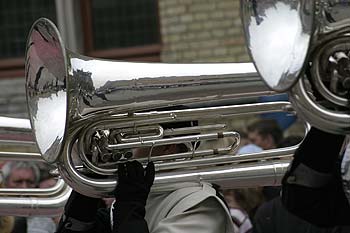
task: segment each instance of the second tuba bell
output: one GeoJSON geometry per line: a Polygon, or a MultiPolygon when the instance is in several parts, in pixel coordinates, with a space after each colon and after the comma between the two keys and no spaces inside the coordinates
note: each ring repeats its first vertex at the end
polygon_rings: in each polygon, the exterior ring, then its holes
{"type": "Polygon", "coordinates": [[[277,91],[289,91],[291,101],[298,114],[311,124],[331,133],[344,134],[350,134],[350,16],[350,8],[349,1],[313,0],[300,0],[296,1],[280,0],[267,1],[247,0],[241,0],[241,10],[248,50],[259,74],[271,89],[277,91]]]}

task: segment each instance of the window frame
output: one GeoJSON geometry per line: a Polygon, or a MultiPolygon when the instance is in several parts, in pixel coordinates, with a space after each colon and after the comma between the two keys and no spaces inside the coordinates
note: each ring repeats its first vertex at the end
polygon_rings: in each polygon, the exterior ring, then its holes
{"type": "MultiPolygon", "coordinates": [[[[24,77],[25,75],[25,54],[21,54],[20,56],[17,56],[0,58],[0,79],[13,78],[17,78],[24,77]]],[[[28,29],[28,33],[29,31],[29,30],[30,26],[28,29]]],[[[26,39],[25,42],[23,43],[26,43],[26,39]]]]}
{"type": "MultiPolygon", "coordinates": [[[[83,22],[81,26],[83,34],[82,42],[83,54],[89,56],[99,58],[113,59],[117,59],[131,61],[160,62],[161,58],[160,58],[162,47],[162,40],[160,30],[159,4],[158,0],[155,4],[156,10],[158,12],[157,16],[158,36],[159,36],[158,41],[160,42],[153,44],[129,47],[121,48],[115,48],[100,50],[95,49],[93,45],[92,11],[92,4],[91,0],[80,0],[80,9],[78,5],[78,11],[80,10],[80,18],[83,22]]],[[[0,79],[7,78],[13,78],[24,77],[25,73],[25,57],[14,57],[12,58],[6,58],[0,59],[0,79]]]]}
{"type": "Polygon", "coordinates": [[[15,58],[10,58],[0,59],[0,78],[9,78],[24,77],[25,73],[24,72],[25,65],[24,61],[24,57],[13,57],[15,58]]]}
{"type": "Polygon", "coordinates": [[[92,5],[91,0],[80,0],[81,12],[81,16],[83,24],[82,27],[84,41],[83,49],[84,47],[84,54],[88,56],[95,57],[111,59],[119,59],[131,61],[159,62],[162,45],[160,29],[159,11],[158,0],[156,5],[158,28],[159,34],[158,43],[146,45],[137,46],[121,48],[114,48],[99,50],[94,48],[93,42],[92,13],[92,5]]]}

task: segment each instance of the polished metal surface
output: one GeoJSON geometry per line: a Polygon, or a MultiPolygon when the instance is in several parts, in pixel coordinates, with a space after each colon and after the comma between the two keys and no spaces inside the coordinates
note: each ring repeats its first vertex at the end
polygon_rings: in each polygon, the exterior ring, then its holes
{"type": "Polygon", "coordinates": [[[349,21],[350,1],[348,0],[335,1],[333,0],[318,0],[316,2],[318,6],[316,9],[316,15],[317,23],[319,28],[320,34],[334,33],[335,31],[339,31],[343,28],[349,26],[350,20],[349,21]]]}
{"type": "Polygon", "coordinates": [[[332,40],[328,43],[324,45],[319,49],[315,53],[313,57],[312,62],[310,78],[316,89],[325,99],[336,105],[346,107],[350,107],[350,101],[348,97],[348,94],[350,86],[350,75],[349,68],[345,67],[350,64],[350,53],[347,54],[343,52],[344,49],[350,51],[350,37],[339,37],[332,40]],[[326,83],[330,83],[327,86],[326,83]]]}
{"type": "MultiPolygon", "coordinates": [[[[104,168],[98,167],[98,165],[90,160],[88,156],[93,150],[91,144],[87,139],[92,138],[92,133],[107,129],[115,131],[126,129],[133,127],[137,130],[140,125],[147,124],[152,125],[167,122],[198,121],[204,120],[207,121],[220,119],[222,122],[226,119],[234,119],[234,117],[251,114],[252,115],[263,113],[267,113],[287,111],[290,109],[290,102],[275,102],[269,103],[243,104],[237,105],[210,107],[180,110],[154,111],[150,113],[135,113],[132,115],[112,116],[107,120],[101,120],[85,126],[85,129],[81,130],[78,136],[79,145],[78,146],[79,156],[88,168],[96,173],[112,175],[116,172],[115,163],[110,163],[113,168],[107,169],[103,163],[104,168]]],[[[209,125],[202,125],[195,127],[177,128],[175,133],[183,135],[179,137],[159,138],[155,139],[152,137],[144,137],[138,132],[138,140],[131,142],[123,142],[121,141],[116,144],[96,145],[100,151],[104,151],[107,155],[111,149],[128,149],[145,147],[152,148],[161,145],[177,144],[179,143],[190,142],[194,143],[221,138],[231,138],[232,145],[222,148],[212,148],[203,151],[198,149],[179,154],[157,156],[151,158],[154,161],[168,161],[172,164],[175,163],[174,159],[186,158],[195,161],[197,157],[201,157],[200,160],[207,156],[214,156],[218,159],[220,155],[234,152],[239,142],[239,135],[234,132],[230,132],[224,127],[219,130],[209,134],[205,133],[209,125]]],[[[150,158],[147,158],[138,160],[147,162],[150,158]]],[[[113,142],[113,138],[104,140],[113,142]]],[[[171,130],[172,134],[175,131],[171,130]]]]}
{"type": "Polygon", "coordinates": [[[132,154],[127,151],[135,147],[147,147],[152,151],[153,147],[167,143],[183,143],[190,146],[190,152],[179,154],[161,155],[162,160],[153,157],[150,151],[141,162],[154,159],[157,171],[153,190],[172,190],[177,182],[198,182],[202,181],[237,180],[238,177],[248,179],[247,186],[265,184],[257,175],[261,172],[267,183],[276,184],[287,166],[291,154],[294,149],[282,149],[274,153],[274,159],[288,156],[287,161],[252,161],[246,169],[240,162],[250,160],[245,157],[237,157],[228,154],[239,145],[239,135],[220,126],[218,132],[201,132],[212,126],[208,125],[176,129],[175,133],[161,127],[165,123],[190,122],[213,118],[219,121],[230,117],[270,112],[290,111],[290,102],[246,104],[200,108],[188,107],[196,103],[200,104],[226,100],[242,100],[241,98],[275,94],[260,79],[251,63],[197,64],[181,64],[137,63],[96,59],[82,56],[66,50],[55,26],[46,19],[39,19],[33,26],[29,35],[26,58],[26,84],[28,105],[32,126],[40,152],[45,160],[56,165],[62,178],[75,190],[93,197],[109,196],[116,185],[115,176],[117,163],[132,159],[132,154]],[[233,139],[232,146],[201,151],[196,149],[196,143],[201,140],[209,140],[215,138],[223,138],[228,136],[233,139]],[[164,134],[172,138],[163,138],[164,134]],[[179,106],[186,108],[177,110],[179,106]],[[96,178],[96,172],[101,178],[96,178]],[[182,135],[186,132],[191,135],[182,135]]]}
{"type": "Polygon", "coordinates": [[[185,171],[181,174],[173,173],[164,173],[157,177],[154,182],[159,185],[152,187],[152,192],[162,192],[172,190],[177,184],[187,182],[197,182],[198,184],[202,181],[218,184],[221,188],[226,189],[249,187],[275,186],[280,185],[283,176],[287,170],[291,160],[269,161],[262,161],[259,163],[250,163],[237,165],[233,165],[211,168],[185,171]]]}
{"type": "MultiPolygon", "coordinates": [[[[21,161],[37,161],[44,162],[44,161],[40,153],[38,153],[32,152],[34,153],[26,152],[18,152],[4,151],[0,151],[0,160],[4,160],[21,161]]],[[[1,145],[1,141],[0,143],[1,145]]]]}
{"type": "MultiPolygon", "coordinates": [[[[220,156],[197,160],[193,159],[188,161],[179,161],[172,163],[156,163],[163,156],[153,158],[156,164],[157,175],[154,187],[152,188],[152,192],[162,192],[171,190],[175,188],[177,182],[196,182],[199,186],[201,181],[212,182],[219,184],[224,188],[241,187],[253,187],[265,185],[275,185],[279,184],[292,155],[296,147],[292,147],[279,150],[271,150],[260,153],[240,155],[235,156],[224,154],[220,156]]],[[[71,188],[60,178],[54,187],[48,188],[14,189],[16,188],[0,188],[0,215],[23,216],[59,216],[62,212],[65,204],[70,194],[71,188]]],[[[72,183],[72,187],[85,193],[86,194],[99,196],[108,194],[115,187],[115,180],[110,178],[102,180],[96,180],[85,176],[79,172],[79,166],[74,166],[72,162],[67,164],[68,170],[64,168],[65,164],[60,164],[60,168],[65,170],[61,173],[65,179],[72,183]],[[67,170],[69,175],[65,176],[67,170]],[[78,178],[74,175],[77,174],[78,178]]],[[[289,107],[289,102],[278,102],[276,103],[268,103],[234,106],[226,106],[206,109],[208,113],[217,115],[221,107],[221,114],[226,113],[226,117],[254,112],[259,113],[279,111],[289,107]]],[[[25,161],[43,161],[39,153],[5,152],[0,152],[0,160],[25,161]]],[[[221,123],[217,125],[212,125],[205,128],[211,130],[226,129],[221,123]]],[[[183,128],[181,131],[168,130],[165,134],[170,135],[176,135],[183,132],[183,128]]],[[[177,111],[179,118],[187,117],[188,113],[177,111]]],[[[199,112],[204,113],[205,109],[196,109],[197,113],[190,111],[193,116],[199,112]]],[[[3,122],[3,125],[7,127],[14,119],[8,118],[9,122],[3,122]]],[[[189,129],[190,134],[198,131],[195,126],[193,129],[189,129]]],[[[11,127],[12,130],[19,131],[24,129],[11,127]]],[[[21,142],[17,140],[16,145],[20,148],[21,142]]],[[[176,155],[172,155],[172,159],[176,159],[176,155]]],[[[22,142],[25,144],[29,142],[22,142]]]]}
{"type": "Polygon", "coordinates": [[[323,43],[324,41],[332,39],[349,31],[350,20],[349,15],[350,10],[349,1],[315,0],[299,0],[295,1],[281,0],[268,1],[246,0],[241,0],[242,17],[248,49],[257,69],[259,73],[270,88],[276,91],[285,91],[291,88],[296,82],[302,72],[309,56],[318,44],[323,43]]]}
{"type": "MultiPolygon", "coordinates": [[[[192,164],[186,163],[176,167],[177,168],[182,167],[182,169],[176,169],[170,172],[159,172],[159,168],[155,167],[158,171],[156,175],[154,184],[152,187],[152,192],[161,192],[173,190],[177,183],[189,182],[193,182],[197,183],[202,181],[211,182],[217,182],[225,188],[246,187],[254,187],[268,185],[275,185],[279,184],[281,179],[287,168],[291,158],[297,146],[289,148],[283,148],[276,151],[267,151],[262,154],[251,154],[236,156],[228,155],[217,158],[213,158],[208,161],[198,160],[192,164]],[[262,157],[267,158],[262,160],[242,164],[238,163],[261,158],[262,157]],[[219,161],[220,166],[212,166],[219,161]],[[278,158],[284,158],[280,160],[275,160],[278,158]]],[[[116,185],[116,181],[112,178],[96,179],[83,174],[73,166],[72,157],[63,157],[63,166],[60,166],[60,174],[66,178],[66,182],[76,190],[90,196],[98,197],[103,196],[108,196],[116,185]]],[[[68,145],[66,150],[70,151],[73,145],[68,145]]]]}
{"type": "Polygon", "coordinates": [[[313,125],[328,132],[339,134],[350,134],[350,128],[350,42],[350,1],[315,0],[311,1],[307,0],[288,1],[284,0],[265,1],[247,0],[241,0],[242,8],[242,18],[249,52],[259,73],[272,90],[279,91],[284,91],[288,90],[293,106],[299,115],[313,125]]]}
{"type": "Polygon", "coordinates": [[[2,129],[6,129],[18,131],[23,132],[31,132],[31,128],[30,121],[27,119],[17,118],[5,117],[1,116],[0,119],[0,125],[2,129]]]}
{"type": "Polygon", "coordinates": [[[137,63],[101,60],[79,55],[66,51],[57,30],[53,23],[46,19],[39,19],[33,26],[28,38],[26,58],[26,86],[28,106],[32,126],[39,149],[45,160],[50,163],[57,162],[59,155],[62,151],[67,136],[68,130],[86,119],[90,121],[114,113],[127,113],[159,107],[198,102],[206,102],[237,97],[240,93],[263,92],[269,94],[268,90],[257,75],[253,65],[249,63],[205,64],[177,64],[137,63]]]}
{"type": "Polygon", "coordinates": [[[72,189],[62,180],[58,180],[55,186],[50,188],[42,189],[37,188],[29,189],[10,189],[0,188],[0,215],[21,216],[60,216],[63,212],[64,207],[72,189]]]}
{"type": "MultiPolygon", "coordinates": [[[[254,60],[258,74],[251,63],[229,64],[151,64],[104,60],[81,56],[65,49],[57,28],[48,19],[40,19],[33,25],[28,39],[26,57],[26,90],[31,123],[40,152],[45,160],[58,166],[61,175],[67,184],[86,195],[97,197],[108,196],[115,186],[115,167],[98,166],[88,159],[88,154],[81,153],[92,138],[84,138],[81,134],[92,136],[98,131],[101,141],[104,139],[103,133],[115,135],[118,140],[124,143],[137,143],[138,137],[128,137],[134,133],[130,126],[140,121],[151,121],[160,116],[148,111],[168,106],[199,104],[245,97],[268,95],[272,94],[260,80],[258,73],[263,77],[268,86],[275,91],[285,91],[297,83],[291,92],[293,104],[299,113],[312,123],[331,132],[349,133],[349,115],[345,112],[330,112],[323,106],[315,102],[302,77],[301,79],[311,49],[319,49],[319,45],[347,32],[349,4],[345,1],[300,1],[275,0],[271,1],[241,0],[245,31],[247,35],[249,50],[254,60]],[[126,131],[114,133],[108,126],[120,128],[126,124],[126,131]],[[105,174],[101,180],[89,175],[93,173],[105,174]],[[315,36],[315,28],[322,33],[315,36]],[[130,121],[131,115],[137,118],[130,121]]],[[[161,158],[145,158],[144,160],[155,159],[157,172],[152,192],[160,192],[172,190],[178,182],[195,182],[199,184],[203,181],[218,183],[224,188],[251,187],[279,184],[284,173],[297,146],[259,153],[234,156],[225,153],[196,160],[193,151],[184,156],[193,156],[187,161],[176,161],[172,163],[156,163],[161,158]]],[[[4,199],[0,197],[0,214],[19,215],[54,215],[60,212],[71,191],[61,180],[55,187],[44,190],[0,190],[0,194],[7,195],[4,199]],[[21,200],[16,196],[20,191],[27,199],[21,200]]],[[[232,116],[254,112],[258,113],[290,109],[289,103],[280,103],[261,105],[257,104],[227,107],[232,116]]],[[[347,98],[339,97],[338,87],[328,92],[324,91],[332,103],[348,106],[347,98]]],[[[27,154],[4,152],[0,157],[35,160],[40,158],[37,153],[27,154]]],[[[162,135],[170,135],[157,126],[151,126],[158,132],[154,135],[146,136],[140,141],[146,141],[161,140],[162,135]]],[[[203,110],[199,115],[204,117],[222,109],[216,107],[203,110]]],[[[180,112],[173,113],[168,119],[172,120],[181,116],[180,112]]],[[[322,73],[316,81],[317,85],[322,87],[322,73]]],[[[225,126],[215,126],[220,132],[225,130],[225,126]]],[[[178,159],[177,154],[173,154],[171,159],[178,159]]],[[[138,128],[142,133],[146,129],[142,127],[138,128]]],[[[10,124],[10,128],[18,123],[10,124]]]]}
{"type": "Polygon", "coordinates": [[[308,49],[313,31],[314,1],[308,0],[291,1],[287,0],[260,1],[256,0],[241,0],[241,6],[243,22],[248,50],[253,60],[258,72],[270,88],[276,91],[285,91],[295,84],[304,66],[308,53],[308,49]]]}
{"type": "Polygon", "coordinates": [[[5,134],[8,139],[0,139],[0,147],[5,149],[0,150],[0,160],[4,161],[8,160],[17,161],[43,161],[42,157],[40,153],[38,153],[37,147],[35,141],[30,140],[32,130],[29,119],[18,118],[6,117],[0,116],[0,129],[4,131],[5,134]],[[28,135],[25,140],[21,139],[24,135],[28,135]]]}
{"type": "MultiPolygon", "coordinates": [[[[59,179],[54,187],[48,188],[0,188],[0,215],[21,216],[29,216],[33,215],[38,216],[59,216],[62,212],[65,204],[70,194],[71,188],[61,179],[59,179]]],[[[16,139],[19,138],[25,133],[31,132],[30,122],[29,119],[24,119],[5,117],[0,117],[0,129],[5,130],[6,134],[10,139],[6,140],[4,139],[0,140],[0,161],[20,161],[45,162],[39,152],[34,141],[23,141],[16,139]]]]}
{"type": "Polygon", "coordinates": [[[349,111],[343,111],[331,110],[314,101],[315,97],[309,94],[305,85],[305,79],[303,78],[298,81],[298,83],[292,88],[293,95],[290,95],[290,100],[293,106],[297,111],[299,116],[301,116],[304,120],[317,127],[325,131],[338,134],[349,134],[350,130],[350,116],[349,111]]]}
{"type": "MultiPolygon", "coordinates": [[[[172,190],[177,182],[186,182],[190,180],[193,182],[198,182],[198,180],[210,182],[214,178],[216,174],[227,181],[231,180],[236,185],[238,181],[237,176],[237,171],[242,171],[244,177],[251,180],[248,186],[263,184],[260,177],[250,177],[250,175],[255,176],[257,171],[252,168],[260,169],[271,177],[277,177],[273,181],[272,185],[280,179],[295,149],[295,147],[290,148],[284,148],[274,151],[268,151],[264,153],[246,156],[238,156],[230,154],[213,153],[213,149],[195,151],[181,154],[174,154],[148,158],[138,160],[142,161],[153,160],[157,169],[156,179],[153,190],[172,190]],[[276,170],[275,166],[270,164],[271,160],[279,164],[281,158],[289,160],[287,162],[283,161],[282,171],[276,170]],[[250,161],[252,167],[245,169],[239,163],[250,161]],[[168,181],[165,181],[163,175],[170,172],[174,177],[167,175],[168,181]],[[267,161],[268,167],[262,166],[261,160],[267,161]],[[213,173],[208,172],[212,169],[216,171],[213,173]],[[169,162],[163,162],[168,160],[166,159],[174,160],[169,162]],[[238,165],[239,169],[235,169],[238,165]],[[255,178],[256,182],[252,182],[255,178]]],[[[77,153],[77,146],[74,142],[76,137],[80,137],[85,134],[79,134],[80,129],[76,129],[70,133],[65,146],[65,150],[58,166],[60,170],[61,175],[69,185],[78,191],[94,197],[108,196],[114,188],[116,184],[113,174],[116,172],[115,166],[110,168],[97,166],[90,161],[83,152],[77,153]],[[74,165],[74,161],[79,155],[88,172],[84,172],[74,165]],[[105,175],[103,179],[99,179],[89,176],[90,172],[105,175]]],[[[250,114],[285,111],[290,108],[290,102],[274,102],[270,103],[248,104],[233,106],[225,106],[202,109],[189,109],[185,110],[194,115],[204,118],[216,117],[218,119],[223,119],[250,114]]],[[[163,113],[158,113],[153,112],[151,120],[157,122],[157,113],[163,119],[163,113]]],[[[184,116],[189,117],[178,109],[175,113],[180,120],[184,116]]],[[[149,119],[145,112],[140,115],[135,117],[139,120],[149,119]]],[[[95,124],[100,124],[109,127],[108,123],[103,121],[95,124]]],[[[129,124],[137,121],[130,117],[129,124]]],[[[87,128],[94,128],[92,125],[87,128]]],[[[242,182],[241,186],[246,186],[242,182]]],[[[78,142],[82,142],[81,138],[78,142]]],[[[271,182],[270,178],[267,182],[271,182]]]]}
{"type": "Polygon", "coordinates": [[[67,113],[66,110],[68,105],[67,96],[67,82],[66,84],[67,72],[66,68],[67,62],[65,48],[61,46],[62,42],[56,27],[50,21],[41,19],[31,27],[31,34],[27,40],[25,76],[26,76],[26,92],[28,108],[30,116],[31,124],[39,150],[46,160],[51,162],[55,160],[60,151],[60,146],[63,142],[64,138],[67,113]]]}

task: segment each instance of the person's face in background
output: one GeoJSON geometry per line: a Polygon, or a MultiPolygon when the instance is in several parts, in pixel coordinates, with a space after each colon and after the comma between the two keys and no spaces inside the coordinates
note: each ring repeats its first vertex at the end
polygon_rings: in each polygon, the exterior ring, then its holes
{"type": "Polygon", "coordinates": [[[35,179],[35,175],[32,169],[30,168],[13,168],[11,172],[6,183],[6,187],[9,188],[35,188],[36,186],[35,179]]]}
{"type": "Polygon", "coordinates": [[[50,178],[46,179],[40,182],[39,185],[40,188],[48,188],[52,187],[56,184],[57,180],[53,178],[50,178]]]}
{"type": "Polygon", "coordinates": [[[271,135],[268,135],[264,136],[260,134],[256,131],[253,131],[248,133],[248,138],[250,142],[260,147],[265,150],[272,149],[276,148],[276,146],[273,139],[271,135]]]}

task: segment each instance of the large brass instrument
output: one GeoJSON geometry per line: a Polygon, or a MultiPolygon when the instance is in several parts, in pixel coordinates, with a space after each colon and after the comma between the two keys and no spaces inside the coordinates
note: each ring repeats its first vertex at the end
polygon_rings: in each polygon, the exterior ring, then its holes
{"type": "Polygon", "coordinates": [[[350,128],[350,1],[316,0],[300,0],[296,1],[282,0],[263,1],[251,0],[241,0],[241,10],[248,49],[258,72],[271,89],[277,91],[288,91],[292,103],[298,114],[311,124],[326,131],[341,134],[350,134],[350,128]]]}
{"type": "MultiPolygon", "coordinates": [[[[157,173],[158,184],[154,191],[163,191],[171,189],[171,184],[180,180],[185,181],[211,180],[221,184],[223,188],[238,187],[248,187],[262,185],[272,185],[278,183],[287,165],[295,147],[266,151],[260,153],[239,155],[226,155],[218,157],[207,158],[202,161],[190,160],[179,161],[176,163],[162,163],[158,164],[158,170],[181,168],[180,172],[172,173],[157,173]],[[213,166],[207,169],[184,171],[184,167],[210,165],[214,165],[212,163],[222,164],[226,166],[213,166]],[[283,159],[283,161],[276,161],[277,157],[283,159]],[[275,161],[268,162],[269,159],[274,159],[275,161]],[[170,182],[170,186],[166,184],[170,182]],[[243,161],[245,165],[241,164],[243,161]]],[[[50,188],[34,188],[28,189],[0,188],[0,215],[29,216],[56,216],[61,214],[65,204],[70,194],[71,188],[60,178],[55,186],[50,188]]],[[[0,147],[7,149],[0,152],[0,161],[33,161],[42,162],[44,161],[40,153],[34,152],[38,150],[33,141],[5,140],[0,140],[0,147]],[[19,151],[34,151],[32,152],[17,152],[19,151]]],[[[28,119],[21,119],[4,117],[0,117],[0,128],[16,132],[27,133],[32,130],[28,119]]],[[[271,103],[264,108],[258,107],[262,112],[266,111],[268,112],[280,109],[288,103],[271,103]]],[[[235,114],[254,112],[255,105],[242,105],[235,114]]],[[[74,172],[79,169],[79,166],[69,168],[74,172]]],[[[214,128],[221,129],[223,125],[217,124],[214,128]]],[[[211,150],[204,150],[200,153],[207,154],[211,150]]],[[[159,160],[165,158],[163,156],[153,158],[159,160]]],[[[177,155],[173,154],[168,156],[174,159],[177,155]]],[[[113,172],[113,170],[103,170],[103,172],[113,172]]],[[[177,130],[170,133],[176,134],[177,130]]]]}
{"type": "Polygon", "coordinates": [[[149,155],[141,161],[154,160],[157,172],[153,192],[172,189],[174,183],[187,181],[194,182],[206,181],[219,183],[224,187],[235,187],[277,184],[285,171],[290,157],[295,148],[289,148],[250,155],[233,156],[232,152],[237,148],[240,138],[237,132],[226,130],[223,124],[201,125],[189,128],[168,129],[161,127],[165,123],[184,122],[206,120],[211,118],[220,120],[239,115],[270,112],[287,111],[291,110],[289,102],[242,104],[232,104],[244,98],[275,94],[269,91],[257,75],[253,65],[248,63],[202,64],[178,64],[136,63],[96,59],[71,52],[66,49],[55,26],[48,19],[39,19],[32,27],[28,39],[26,57],[26,89],[28,106],[32,127],[40,153],[46,161],[57,166],[62,177],[71,187],[87,195],[97,197],[108,196],[117,183],[114,178],[117,164],[132,158],[132,149],[142,147],[154,148],[160,145],[184,143],[188,145],[189,152],[155,157],[149,155]],[[229,147],[200,150],[196,148],[196,144],[220,138],[229,138],[233,142],[229,147]],[[193,104],[205,104],[213,106],[200,108],[193,104]],[[172,107],[185,106],[185,109],[167,110],[172,107]],[[277,157],[284,157],[288,160],[268,160],[277,157]],[[217,105],[225,101],[232,102],[228,105],[217,105]],[[92,174],[99,174],[99,178],[92,174]]]}
{"type": "MultiPolygon", "coordinates": [[[[212,118],[219,120],[241,115],[281,111],[289,111],[291,107],[289,102],[242,104],[242,99],[288,91],[294,108],[305,120],[318,127],[330,132],[345,134],[350,133],[349,96],[350,82],[349,76],[350,64],[349,25],[350,5],[348,1],[315,0],[275,0],[269,1],[241,0],[242,17],[249,51],[254,63],[198,64],[152,64],[105,60],[82,56],[66,49],[56,28],[48,19],[39,19],[33,26],[28,37],[26,57],[26,88],[31,127],[26,122],[24,128],[32,128],[40,153],[45,161],[57,166],[64,181],[79,192],[96,197],[108,196],[117,183],[113,177],[118,163],[132,158],[132,149],[142,147],[153,148],[157,146],[172,143],[186,143],[190,152],[152,157],[150,154],[140,161],[155,160],[157,172],[153,192],[168,190],[177,182],[196,182],[205,181],[219,183],[223,188],[273,185],[279,183],[297,146],[266,151],[256,154],[232,155],[239,143],[240,138],[236,132],[227,130],[225,124],[218,123],[177,129],[162,128],[163,123],[189,121],[200,121],[212,118]],[[219,138],[231,138],[232,144],[225,148],[196,149],[196,144],[219,138]],[[166,110],[181,105],[186,109],[166,110]],[[265,83],[260,80],[261,75],[265,83]]],[[[71,190],[61,180],[55,187],[43,190],[34,189],[28,190],[0,189],[0,214],[22,215],[59,214],[55,208],[62,208],[71,190]]],[[[41,160],[39,153],[0,152],[0,158],[12,160],[41,160]]],[[[2,145],[18,147],[18,142],[2,141],[2,145]]],[[[3,123],[2,127],[18,127],[18,123],[3,123]]],[[[23,141],[22,146],[34,146],[23,141]]],[[[6,122],[13,120],[2,118],[6,122]]]]}

